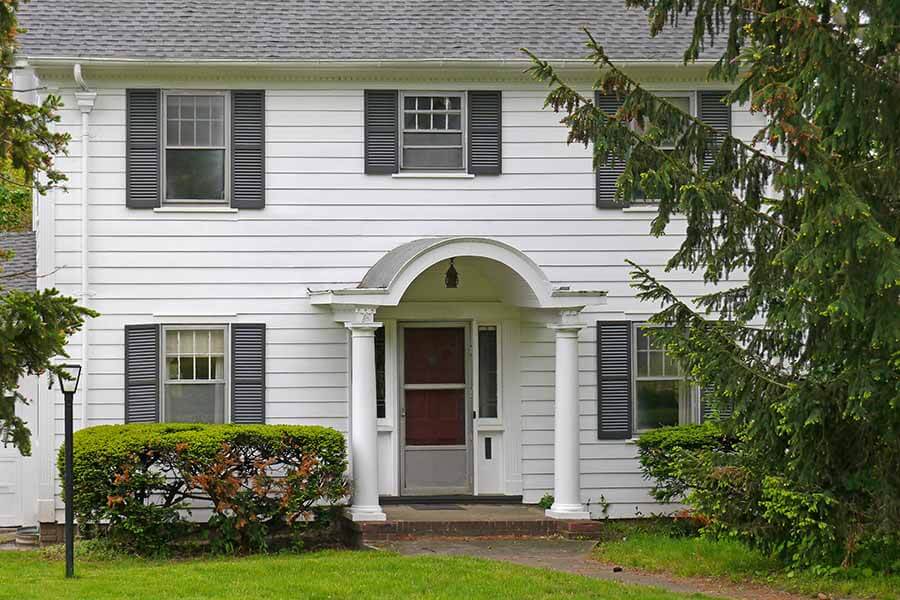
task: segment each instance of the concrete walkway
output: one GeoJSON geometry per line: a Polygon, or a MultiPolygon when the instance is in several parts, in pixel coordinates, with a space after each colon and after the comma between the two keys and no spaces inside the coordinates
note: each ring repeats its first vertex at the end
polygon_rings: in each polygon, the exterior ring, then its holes
{"type": "Polygon", "coordinates": [[[693,578],[689,579],[641,572],[629,568],[615,573],[612,565],[604,564],[592,558],[591,552],[596,542],[558,539],[457,539],[435,538],[409,541],[394,541],[375,544],[376,548],[397,552],[402,555],[432,555],[465,556],[497,560],[528,566],[549,569],[609,581],[661,588],[672,592],[704,594],[711,597],[739,600],[800,600],[807,597],[791,594],[752,584],[738,584],[718,579],[693,578]]]}

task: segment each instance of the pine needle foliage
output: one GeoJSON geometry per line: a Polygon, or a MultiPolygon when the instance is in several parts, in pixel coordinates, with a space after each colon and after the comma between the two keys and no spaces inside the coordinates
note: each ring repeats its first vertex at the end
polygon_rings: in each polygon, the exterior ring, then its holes
{"type": "Polygon", "coordinates": [[[624,204],[641,195],[659,200],[651,234],[664,235],[673,217],[686,221],[685,239],[665,268],[699,272],[714,291],[696,298],[682,298],[646,268],[632,262],[632,281],[641,299],[661,307],[652,321],[670,326],[652,330],[684,364],[695,381],[735,405],[732,427],[742,435],[742,465],[711,465],[712,474],[736,473],[754,478],[755,513],[734,518],[722,511],[719,525],[796,563],[851,562],[865,545],[897,548],[900,528],[900,216],[900,3],[889,0],[626,0],[630,6],[646,9],[652,35],[674,26],[691,28],[692,38],[683,56],[686,64],[718,52],[718,59],[710,63],[709,79],[731,90],[724,103],[744,103],[767,118],[750,142],[722,134],[650,92],[609,58],[600,41],[586,32],[586,48],[597,69],[596,89],[624,100],[618,112],[607,114],[563,79],[551,64],[532,54],[531,74],[551,87],[545,105],[562,114],[570,143],[592,144],[595,168],[620,159],[626,165],[617,182],[617,198],[624,204]],[[657,145],[676,138],[675,150],[663,153],[657,145]],[[795,524],[808,516],[818,533],[795,524]]]}

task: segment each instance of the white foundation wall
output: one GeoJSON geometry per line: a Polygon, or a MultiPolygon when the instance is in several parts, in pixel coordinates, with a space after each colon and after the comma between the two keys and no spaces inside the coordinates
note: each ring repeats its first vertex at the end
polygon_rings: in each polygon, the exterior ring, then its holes
{"type": "MultiPolygon", "coordinates": [[[[523,251],[539,265],[555,285],[609,291],[608,305],[590,309],[580,338],[581,460],[583,497],[599,515],[601,496],[609,503],[611,517],[656,512],[638,468],[633,443],[596,440],[596,319],[644,319],[655,310],[638,302],[630,288],[626,258],[649,268],[681,295],[691,297],[704,289],[697,275],[661,272],[664,263],[679,245],[684,223],[674,219],[665,238],[648,235],[653,209],[597,210],[590,151],[569,145],[558,115],[542,109],[545,88],[525,81],[315,81],[216,79],[130,79],[127,74],[105,79],[86,71],[88,82],[98,94],[91,117],[87,183],[81,180],[81,120],[71,80],[49,72],[40,82],[65,101],[58,130],[72,134],[68,155],[56,162],[70,177],[65,190],[56,190],[38,202],[40,272],[53,274],[40,281],[77,297],[81,282],[80,189],[86,183],[89,197],[88,250],[90,307],[103,314],[90,322],[88,369],[75,407],[76,428],[82,424],[81,398],[88,397],[87,426],[123,422],[124,325],[138,323],[267,323],[267,420],[274,423],[321,424],[348,432],[348,332],[327,313],[308,305],[307,290],[354,286],[381,256],[402,243],[428,236],[484,236],[499,239],[523,251]],[[172,89],[266,89],[266,208],[232,213],[193,213],[127,209],[125,205],[125,89],[133,86],[172,89]],[[363,175],[363,89],[376,87],[406,90],[502,89],[503,93],[503,175],[463,179],[411,179],[363,175]]],[[[503,348],[519,356],[521,401],[521,481],[526,502],[535,502],[553,487],[553,337],[544,326],[522,323],[518,348],[503,348]]],[[[59,485],[48,478],[63,431],[62,396],[54,390],[41,398],[54,406],[51,431],[42,446],[42,499],[59,485]]],[[[749,140],[761,121],[744,109],[733,108],[734,130],[749,140]]],[[[695,81],[666,81],[658,89],[696,89],[710,85],[695,81]]],[[[68,347],[73,360],[81,361],[81,335],[75,335],[68,347]]]]}

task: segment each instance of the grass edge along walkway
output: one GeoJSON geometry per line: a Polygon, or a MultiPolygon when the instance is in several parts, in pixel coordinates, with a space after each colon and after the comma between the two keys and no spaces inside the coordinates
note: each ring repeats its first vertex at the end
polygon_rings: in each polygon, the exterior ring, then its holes
{"type": "Polygon", "coordinates": [[[786,570],[776,562],[734,540],[714,540],[692,537],[672,537],[662,533],[632,532],[620,539],[604,542],[595,549],[595,557],[605,563],[634,568],[651,573],[661,573],[685,578],[710,577],[723,579],[736,583],[752,583],[813,597],[820,593],[836,597],[875,598],[882,600],[900,600],[900,575],[878,575],[859,570],[827,576],[816,575],[810,572],[786,570]]]}
{"type": "Polygon", "coordinates": [[[22,600],[42,598],[66,599],[87,598],[98,600],[127,597],[131,600],[145,600],[167,598],[226,600],[251,597],[257,600],[297,598],[486,598],[576,598],[614,600],[682,600],[704,596],[679,594],[663,590],[589,579],[581,576],[466,557],[405,557],[390,553],[350,551],[329,551],[300,554],[259,555],[241,558],[207,558],[186,560],[158,561],[130,558],[76,561],[76,580],[64,580],[62,561],[48,559],[36,551],[23,552],[0,552],[0,598],[22,600]]]}

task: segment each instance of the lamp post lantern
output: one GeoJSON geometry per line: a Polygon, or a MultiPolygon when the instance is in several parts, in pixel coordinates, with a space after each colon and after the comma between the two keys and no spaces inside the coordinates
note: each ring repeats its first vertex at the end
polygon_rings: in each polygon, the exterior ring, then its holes
{"type": "Polygon", "coordinates": [[[65,506],[65,536],[66,578],[74,577],[74,517],[73,496],[74,492],[73,477],[73,407],[74,397],[80,381],[81,366],[77,364],[64,364],[59,366],[68,377],[58,376],[59,382],[64,395],[65,407],[65,479],[64,484],[65,506]]]}

